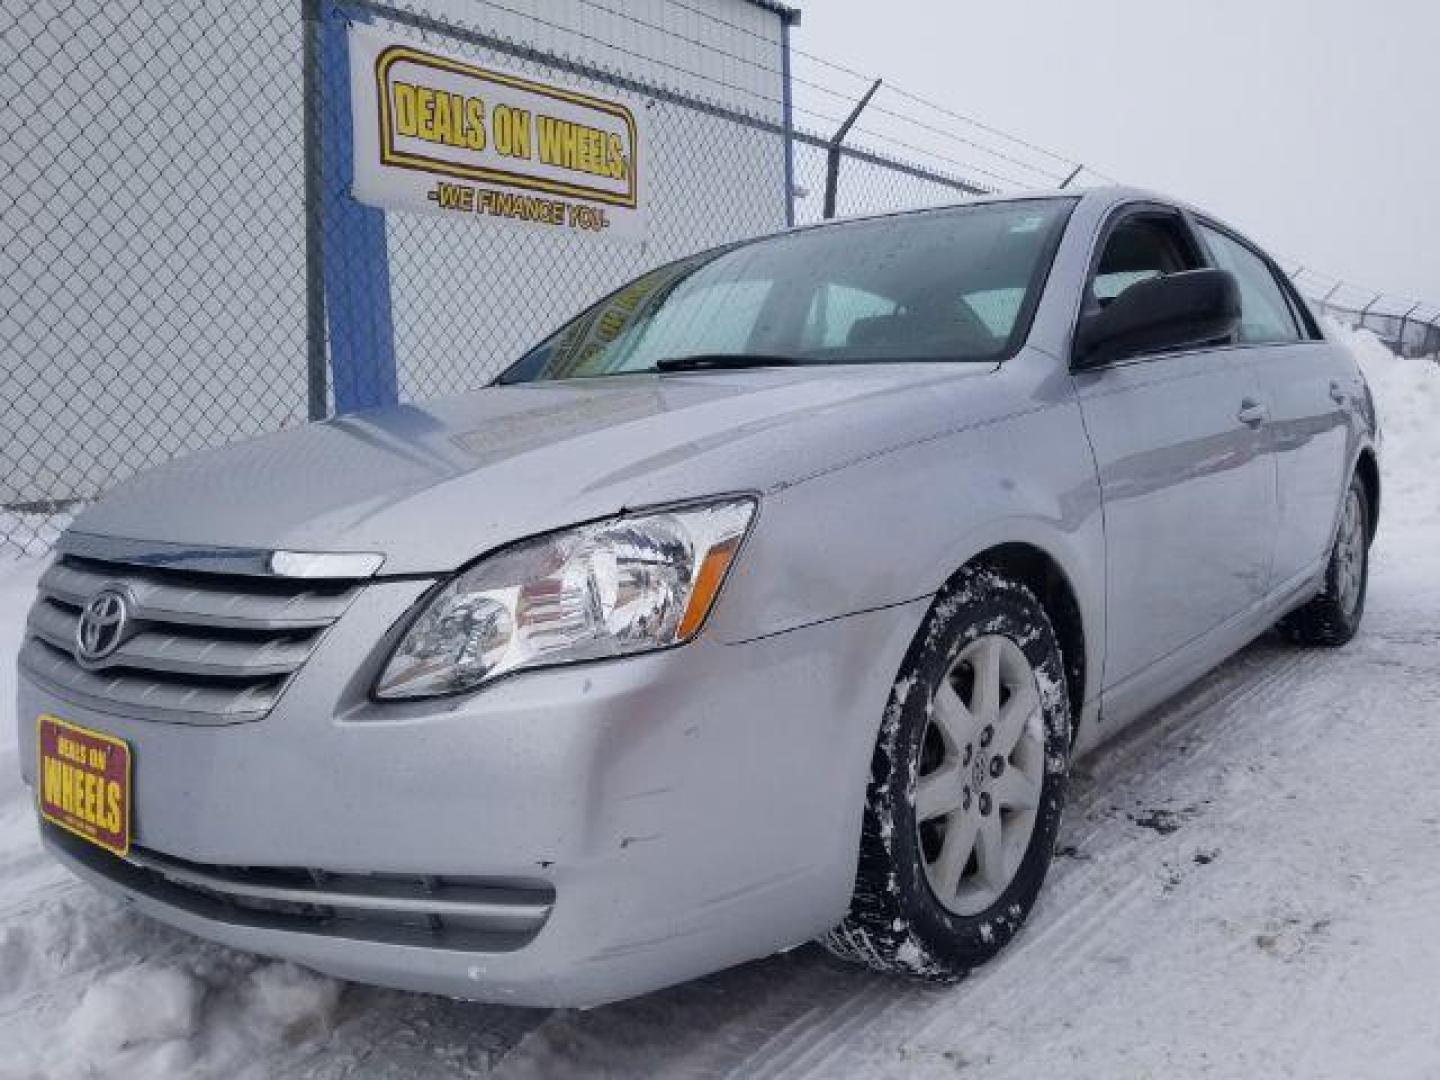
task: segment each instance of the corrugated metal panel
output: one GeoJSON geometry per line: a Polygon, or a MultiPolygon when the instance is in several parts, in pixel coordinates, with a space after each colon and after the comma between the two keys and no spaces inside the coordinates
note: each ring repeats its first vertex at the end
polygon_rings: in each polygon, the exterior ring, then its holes
{"type": "Polygon", "coordinates": [[[685,0],[683,6],[663,0],[455,0],[429,0],[416,6],[420,11],[501,36],[778,122],[781,115],[781,18],[767,6],[748,0],[685,0]]]}

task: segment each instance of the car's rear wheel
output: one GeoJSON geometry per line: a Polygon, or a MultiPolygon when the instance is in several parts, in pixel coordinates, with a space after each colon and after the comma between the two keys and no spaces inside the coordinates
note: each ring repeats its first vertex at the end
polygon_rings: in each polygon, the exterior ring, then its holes
{"type": "Polygon", "coordinates": [[[849,914],[823,941],[833,953],[878,968],[953,980],[997,953],[1019,928],[1036,898],[1049,865],[1060,818],[1068,765],[1070,720],[1063,663],[1056,635],[1042,605],[1026,586],[984,567],[968,569],[937,598],[909,651],[891,694],[872,763],[856,885],[849,914]]]}
{"type": "Polygon", "coordinates": [[[1356,475],[1347,489],[1321,593],[1303,606],[1285,617],[1277,626],[1283,634],[1299,644],[1314,646],[1340,646],[1350,641],[1358,630],[1363,614],[1368,582],[1368,559],[1371,530],[1368,498],[1361,479],[1356,475]]]}

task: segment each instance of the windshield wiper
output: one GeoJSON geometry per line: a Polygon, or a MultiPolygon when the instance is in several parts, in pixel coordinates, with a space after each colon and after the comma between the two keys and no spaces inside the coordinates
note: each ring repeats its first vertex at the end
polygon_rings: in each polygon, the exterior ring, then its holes
{"type": "Polygon", "coordinates": [[[673,372],[715,370],[735,370],[753,368],[797,365],[804,362],[795,356],[734,353],[707,353],[659,359],[653,369],[660,372],[673,372]]]}

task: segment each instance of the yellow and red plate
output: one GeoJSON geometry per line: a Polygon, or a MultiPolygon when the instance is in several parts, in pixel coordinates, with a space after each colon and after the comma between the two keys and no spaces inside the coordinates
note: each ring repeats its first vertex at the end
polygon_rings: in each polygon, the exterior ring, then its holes
{"type": "Polygon", "coordinates": [[[37,718],[37,766],[36,789],[39,811],[45,820],[122,858],[129,852],[131,828],[131,751],[124,741],[104,733],[86,728],[44,713],[37,718]]]}

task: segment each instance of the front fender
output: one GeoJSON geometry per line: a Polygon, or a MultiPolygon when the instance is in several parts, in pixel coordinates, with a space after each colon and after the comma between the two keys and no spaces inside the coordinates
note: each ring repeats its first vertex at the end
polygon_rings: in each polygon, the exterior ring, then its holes
{"type": "Polygon", "coordinates": [[[710,632],[726,643],[740,642],[859,612],[891,606],[934,594],[955,571],[986,549],[1002,543],[1028,543],[1049,555],[1070,580],[1085,625],[1087,671],[1101,672],[1104,635],[1104,543],[1099,486],[1077,404],[1067,399],[903,447],[766,495],[754,531],[715,612],[710,632]]]}

